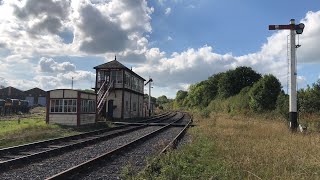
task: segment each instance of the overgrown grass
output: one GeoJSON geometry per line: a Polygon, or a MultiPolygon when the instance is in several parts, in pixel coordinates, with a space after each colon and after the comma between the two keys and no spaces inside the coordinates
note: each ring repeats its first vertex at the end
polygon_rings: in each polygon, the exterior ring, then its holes
{"type": "Polygon", "coordinates": [[[43,114],[37,115],[39,114],[35,114],[27,118],[21,118],[19,124],[18,119],[0,120],[0,148],[12,146],[29,143],[37,141],[66,136],[78,134],[84,132],[103,128],[108,127],[108,124],[100,124],[85,126],[79,128],[75,127],[69,127],[57,125],[47,124],[45,122],[45,118],[43,114]]]}
{"type": "Polygon", "coordinates": [[[297,133],[293,134],[289,132],[285,121],[275,119],[266,121],[264,116],[252,118],[245,116],[236,115],[232,116],[222,113],[211,114],[209,118],[202,118],[196,115],[194,119],[197,126],[191,129],[190,133],[193,138],[193,142],[185,146],[178,151],[174,151],[167,154],[145,171],[131,179],[320,179],[320,135],[316,133],[305,134],[297,133]]]}

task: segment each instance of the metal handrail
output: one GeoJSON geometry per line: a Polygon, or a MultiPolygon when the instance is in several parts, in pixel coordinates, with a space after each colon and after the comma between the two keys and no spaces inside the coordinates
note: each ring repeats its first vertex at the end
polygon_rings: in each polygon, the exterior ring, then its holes
{"type": "Polygon", "coordinates": [[[104,90],[105,90],[105,86],[107,81],[104,81],[97,93],[98,97],[98,99],[100,99],[102,95],[105,93],[103,92],[104,93],[100,93],[104,90]],[[100,94],[101,94],[102,94],[101,96],[100,94]]]}
{"type": "Polygon", "coordinates": [[[97,107],[98,111],[99,114],[101,110],[102,109],[100,109],[102,104],[103,104],[105,98],[109,93],[109,89],[110,91],[112,84],[113,86],[113,82],[112,80],[109,84],[108,82],[107,88],[103,95],[102,96],[101,100],[100,97],[98,100],[99,102],[97,107]]]}

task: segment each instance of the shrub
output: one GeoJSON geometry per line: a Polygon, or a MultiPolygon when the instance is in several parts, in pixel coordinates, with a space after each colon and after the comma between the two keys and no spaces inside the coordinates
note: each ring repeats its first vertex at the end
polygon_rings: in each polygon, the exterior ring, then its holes
{"type": "Polygon", "coordinates": [[[288,114],[289,106],[289,96],[287,95],[282,91],[281,92],[279,95],[277,99],[276,106],[276,112],[279,114],[283,117],[287,119],[289,118],[289,112],[288,114]]]}
{"type": "Polygon", "coordinates": [[[249,99],[250,97],[249,103],[250,109],[256,112],[259,112],[269,110],[274,110],[276,106],[276,104],[277,98],[281,90],[281,85],[279,81],[275,76],[271,75],[266,75],[256,83],[253,86],[250,90],[249,95],[249,99]]]}

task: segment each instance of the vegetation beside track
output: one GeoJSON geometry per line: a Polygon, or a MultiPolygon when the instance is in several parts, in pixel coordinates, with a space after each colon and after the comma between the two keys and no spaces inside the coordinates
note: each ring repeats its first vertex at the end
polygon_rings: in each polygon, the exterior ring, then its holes
{"type": "Polygon", "coordinates": [[[177,151],[173,151],[167,154],[163,155],[147,169],[131,179],[320,179],[320,136],[316,133],[312,133],[307,135],[300,133],[291,134],[288,130],[285,122],[276,118],[267,118],[262,116],[253,118],[239,115],[235,116],[231,116],[224,113],[211,113],[208,118],[202,118],[196,114],[194,118],[195,122],[198,126],[191,128],[189,132],[192,136],[192,143],[183,146],[177,151]]]}
{"type": "Polygon", "coordinates": [[[289,96],[283,91],[279,80],[274,75],[260,75],[249,67],[238,67],[234,69],[212,75],[206,80],[191,85],[187,91],[179,90],[175,99],[168,99],[164,96],[160,96],[157,100],[160,109],[181,109],[194,112],[194,120],[197,125],[190,132],[194,141],[177,151],[164,155],[147,169],[134,178],[141,179],[320,179],[320,107],[320,80],[304,89],[298,90],[298,123],[307,128],[301,133],[291,133],[288,128],[288,114],[289,96]]]}
{"type": "Polygon", "coordinates": [[[0,121],[0,148],[24,144],[48,139],[61,137],[73,135],[88,131],[104,128],[108,127],[108,124],[103,123],[101,124],[79,127],[81,128],[47,124],[45,122],[45,108],[39,108],[38,112],[32,112],[25,116],[20,116],[18,115],[7,119],[6,120],[4,116],[0,121]]]}

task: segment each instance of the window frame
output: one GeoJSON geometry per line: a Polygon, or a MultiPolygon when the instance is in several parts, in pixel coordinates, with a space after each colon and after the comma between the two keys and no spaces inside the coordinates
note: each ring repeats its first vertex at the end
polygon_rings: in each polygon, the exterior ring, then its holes
{"type": "Polygon", "coordinates": [[[50,99],[50,113],[55,113],[59,114],[64,113],[68,113],[72,114],[73,113],[77,113],[77,99],[69,99],[71,98],[65,99],[56,99],[52,98],[54,99],[50,99]]]}
{"type": "Polygon", "coordinates": [[[96,113],[96,101],[92,99],[81,99],[81,113],[86,114],[92,113],[96,113]]]}

